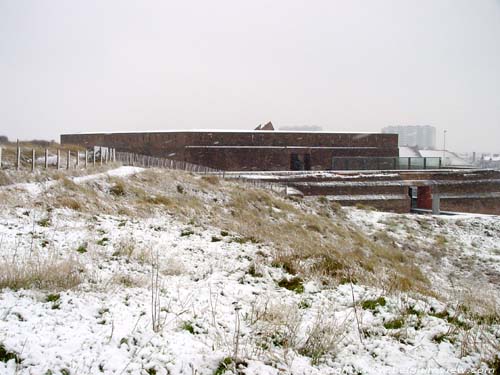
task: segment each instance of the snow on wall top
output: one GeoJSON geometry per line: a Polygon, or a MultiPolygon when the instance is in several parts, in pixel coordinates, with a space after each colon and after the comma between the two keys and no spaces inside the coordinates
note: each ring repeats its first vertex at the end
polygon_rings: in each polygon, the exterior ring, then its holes
{"type": "Polygon", "coordinates": [[[89,134],[132,134],[139,133],[137,134],[146,133],[254,133],[271,134],[276,133],[285,134],[289,133],[310,134],[364,134],[368,135],[375,134],[382,134],[384,133],[373,132],[329,131],[302,131],[276,130],[272,131],[264,130],[248,130],[214,129],[191,129],[187,130],[151,130],[129,131],[95,132],[87,132],[65,133],[60,135],[69,135],[80,134],[84,135],[89,134]]]}

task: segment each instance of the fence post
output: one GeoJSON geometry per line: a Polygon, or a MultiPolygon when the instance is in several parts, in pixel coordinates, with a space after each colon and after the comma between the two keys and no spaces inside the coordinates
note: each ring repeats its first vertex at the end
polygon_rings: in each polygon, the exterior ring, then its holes
{"type": "Polygon", "coordinates": [[[87,169],[88,159],[88,151],[89,150],[85,149],[85,157],[84,168],[87,169]]]}
{"type": "Polygon", "coordinates": [[[60,163],[61,159],[60,154],[60,149],[58,149],[57,152],[57,168],[59,171],[60,167],[60,163]]]}
{"type": "Polygon", "coordinates": [[[80,167],[79,166],[80,153],[81,152],[77,151],[76,158],[76,168],[80,167]]]}
{"type": "Polygon", "coordinates": [[[0,170],[2,167],[2,147],[0,147],[0,170]]]}
{"type": "Polygon", "coordinates": [[[17,148],[16,163],[16,169],[19,170],[20,168],[21,150],[18,144],[17,148]]]}
{"type": "Polygon", "coordinates": [[[103,150],[101,146],[99,149],[100,149],[100,165],[102,166],[103,161],[103,157],[102,150],[103,150]]]}
{"type": "Polygon", "coordinates": [[[70,168],[70,166],[71,152],[72,151],[68,150],[67,157],[67,168],[65,168],[69,170],[70,168]]]}
{"type": "Polygon", "coordinates": [[[35,153],[35,149],[33,147],[32,152],[32,167],[31,169],[33,173],[35,169],[35,163],[36,163],[35,159],[36,155],[35,153]]]}
{"type": "Polygon", "coordinates": [[[47,169],[48,167],[48,150],[46,147],[44,154],[44,168],[47,169]]]}
{"type": "Polygon", "coordinates": [[[95,167],[96,160],[95,153],[95,148],[94,146],[93,153],[93,167],[95,167]]]}
{"type": "Polygon", "coordinates": [[[438,194],[432,194],[432,214],[435,215],[439,215],[440,213],[440,195],[438,194]]]}

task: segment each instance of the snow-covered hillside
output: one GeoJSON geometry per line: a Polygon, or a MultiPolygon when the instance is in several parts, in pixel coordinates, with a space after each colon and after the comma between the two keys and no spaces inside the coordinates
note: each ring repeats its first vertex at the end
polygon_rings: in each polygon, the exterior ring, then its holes
{"type": "Polygon", "coordinates": [[[290,198],[209,176],[123,167],[116,170],[55,180],[0,186],[0,374],[339,374],[443,373],[498,370],[500,363],[500,218],[488,216],[433,217],[391,214],[353,208],[341,208],[321,198],[290,198]]]}

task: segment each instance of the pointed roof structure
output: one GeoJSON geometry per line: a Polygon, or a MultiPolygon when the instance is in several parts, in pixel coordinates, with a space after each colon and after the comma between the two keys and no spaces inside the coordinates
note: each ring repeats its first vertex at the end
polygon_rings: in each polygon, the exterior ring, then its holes
{"type": "Polygon", "coordinates": [[[269,121],[269,122],[262,126],[261,127],[259,130],[264,130],[273,131],[274,129],[274,127],[271,121],[269,121]]]}

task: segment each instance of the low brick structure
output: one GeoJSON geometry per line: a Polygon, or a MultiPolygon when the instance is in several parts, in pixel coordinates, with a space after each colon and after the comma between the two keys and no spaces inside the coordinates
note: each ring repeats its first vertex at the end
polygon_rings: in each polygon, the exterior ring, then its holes
{"type": "MultiPolygon", "coordinates": [[[[167,158],[227,171],[268,171],[266,175],[262,175],[262,180],[270,182],[284,182],[308,196],[323,195],[343,205],[365,204],[386,211],[409,212],[412,205],[412,198],[418,208],[431,209],[433,195],[440,195],[441,210],[494,214],[500,214],[500,172],[488,170],[409,170],[378,172],[354,172],[342,174],[328,173],[280,173],[274,171],[307,170],[330,170],[333,166],[333,159],[340,160],[344,157],[362,160],[363,168],[379,169],[381,157],[395,158],[399,156],[398,137],[394,134],[361,133],[297,132],[286,132],[267,130],[241,131],[167,131],[161,132],[70,134],[61,135],[61,143],[88,147],[99,146],[111,147],[121,151],[167,158]]],[[[252,178],[259,178],[257,173],[252,178]]]]}
{"type": "MultiPolygon", "coordinates": [[[[440,210],[445,211],[491,214],[500,214],[500,170],[470,170],[401,171],[373,172],[330,172],[285,174],[271,173],[260,175],[261,181],[285,183],[289,186],[299,191],[305,196],[325,196],[330,200],[346,206],[360,204],[374,207],[381,210],[402,213],[408,213],[412,207],[412,192],[415,199],[415,208],[432,209],[432,196],[437,194],[440,198],[440,210]]],[[[253,174],[252,179],[259,179],[259,175],[253,174]]]]}
{"type": "MultiPolygon", "coordinates": [[[[314,170],[332,170],[332,157],[399,157],[398,139],[396,134],[367,133],[296,132],[258,130],[248,131],[177,131],[122,133],[61,134],[61,144],[74,144],[87,147],[100,146],[112,147],[119,151],[169,158],[222,170],[231,171],[239,170],[243,171],[314,170]]],[[[372,169],[378,169],[374,160],[372,169]]]]}

